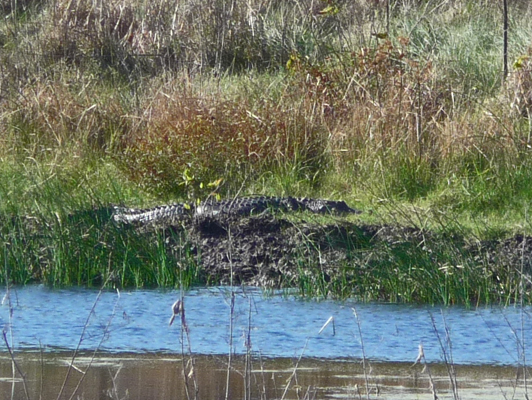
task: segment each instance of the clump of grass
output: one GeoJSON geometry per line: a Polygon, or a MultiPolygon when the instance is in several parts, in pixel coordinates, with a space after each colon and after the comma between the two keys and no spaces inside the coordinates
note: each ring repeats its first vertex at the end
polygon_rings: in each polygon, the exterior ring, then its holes
{"type": "Polygon", "coordinates": [[[361,293],[367,300],[372,298],[376,300],[382,297],[393,302],[444,304],[462,304],[475,305],[479,302],[500,302],[501,300],[496,293],[490,292],[494,286],[493,278],[484,265],[470,262],[470,258],[459,255],[459,247],[455,245],[443,245],[431,241],[424,246],[408,242],[390,246],[386,245],[380,249],[384,254],[374,256],[377,262],[371,262],[365,266],[365,273],[369,275],[361,286],[361,293]],[[372,288],[364,291],[363,287],[372,288]]]}
{"type": "Polygon", "coordinates": [[[193,97],[170,84],[150,98],[139,118],[139,123],[123,138],[126,151],[121,159],[128,174],[148,189],[169,193],[182,197],[191,189],[197,193],[205,184],[222,178],[226,180],[225,190],[236,192],[247,179],[255,179],[265,172],[289,164],[298,165],[314,174],[318,172],[324,157],[325,138],[323,130],[307,121],[304,110],[284,109],[267,101],[251,105],[242,100],[237,101],[193,97]]]}
{"type": "Polygon", "coordinates": [[[302,98],[308,109],[313,109],[313,122],[324,127],[329,133],[328,154],[332,161],[331,165],[337,173],[343,173],[348,181],[355,185],[365,181],[377,187],[384,184],[386,188],[386,196],[403,196],[410,199],[425,196],[436,188],[441,164],[445,162],[441,157],[441,139],[433,132],[453,113],[452,90],[436,76],[436,69],[431,60],[424,59],[414,53],[408,37],[398,37],[393,41],[389,39],[382,40],[374,46],[363,47],[351,52],[336,52],[324,60],[314,61],[297,52],[293,52],[286,68],[291,72],[292,86],[286,97],[302,98]]]}
{"type": "MultiPolygon", "coordinates": [[[[146,3],[131,0],[101,1],[76,0],[72,1],[42,1],[31,5],[21,1],[18,8],[4,7],[4,11],[16,20],[23,13],[38,29],[26,31],[16,24],[16,34],[32,40],[45,56],[45,65],[64,63],[85,69],[100,69],[107,73],[116,74],[121,79],[132,82],[145,76],[184,69],[192,73],[201,73],[214,69],[221,73],[227,69],[233,72],[254,68],[260,69],[277,68],[287,62],[291,50],[299,50],[314,57],[322,56],[329,46],[325,44],[335,39],[339,30],[349,22],[341,19],[339,13],[319,13],[320,9],[313,2],[305,1],[292,5],[271,1],[233,2],[217,1],[200,5],[192,1],[177,3],[169,1],[146,3]]],[[[26,55],[30,55],[32,50],[28,40],[24,47],[26,55]]],[[[349,7],[359,12],[361,4],[354,4],[349,7]]]]}
{"type": "Polygon", "coordinates": [[[22,284],[40,282],[53,286],[76,285],[95,287],[107,281],[110,286],[127,287],[169,287],[182,285],[186,286],[203,280],[194,254],[185,238],[171,232],[155,232],[150,235],[140,235],[133,230],[119,226],[113,222],[111,215],[113,211],[106,196],[121,197],[119,193],[109,193],[117,183],[102,174],[95,173],[91,176],[79,177],[75,172],[39,170],[42,180],[35,178],[36,169],[26,175],[21,167],[1,170],[4,184],[0,185],[0,195],[4,201],[1,212],[0,242],[3,250],[0,256],[2,268],[10,272],[2,275],[15,283],[22,284]],[[174,240],[183,242],[178,251],[171,253],[166,243],[170,234],[174,240]],[[28,201],[24,204],[19,204],[20,197],[28,201]]]}
{"type": "Polygon", "coordinates": [[[100,84],[95,83],[95,77],[85,77],[79,84],[47,80],[24,86],[14,102],[3,103],[2,114],[10,116],[3,121],[7,139],[2,143],[4,152],[11,152],[23,158],[30,157],[42,162],[58,156],[61,152],[81,156],[110,150],[116,140],[127,128],[128,122],[124,117],[127,111],[116,96],[110,92],[106,92],[100,84]]]}
{"type": "MultiPolygon", "coordinates": [[[[512,110],[515,115],[527,117],[529,121],[532,109],[532,47],[529,47],[526,53],[520,55],[515,61],[513,66],[514,70],[510,76],[506,83],[507,99],[510,103],[512,110]]],[[[530,132],[526,139],[528,145],[530,142],[530,132]]]]}
{"type": "Polygon", "coordinates": [[[115,74],[126,82],[139,77],[143,74],[162,70],[175,60],[179,46],[180,28],[182,21],[177,20],[180,10],[180,6],[171,2],[145,3],[127,0],[110,2],[100,1],[95,2],[83,0],[48,3],[53,10],[53,24],[44,43],[46,53],[52,61],[63,61],[89,69],[98,68],[108,73],[115,74]]]}
{"type": "MultiPolygon", "coordinates": [[[[342,299],[354,297],[363,301],[371,301],[400,303],[459,304],[470,306],[482,304],[505,304],[518,302],[520,292],[530,301],[530,288],[521,290],[523,276],[518,268],[512,267],[510,261],[496,258],[509,256],[504,251],[497,256],[494,250],[497,243],[478,245],[469,243],[461,236],[448,232],[428,232],[421,229],[407,229],[392,225],[368,226],[346,228],[339,226],[334,228],[330,225],[319,234],[305,237],[293,256],[297,267],[287,284],[297,287],[300,296],[315,298],[338,298],[342,299]]],[[[519,254],[514,254],[513,258],[518,258],[519,254]]]]}
{"type": "Polygon", "coordinates": [[[105,282],[110,286],[125,287],[174,287],[182,285],[187,287],[202,280],[195,258],[188,245],[183,243],[181,254],[172,254],[167,250],[165,237],[160,234],[141,236],[133,231],[115,226],[111,220],[109,209],[100,209],[49,219],[39,216],[32,216],[33,224],[18,220],[3,224],[1,235],[4,251],[0,258],[2,263],[9,272],[8,277],[13,283],[23,284],[35,282],[41,282],[53,287],[69,285],[96,287],[105,282]]]}

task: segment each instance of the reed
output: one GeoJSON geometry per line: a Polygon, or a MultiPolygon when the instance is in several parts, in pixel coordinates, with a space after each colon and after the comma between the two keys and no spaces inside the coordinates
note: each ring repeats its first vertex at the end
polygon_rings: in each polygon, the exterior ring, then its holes
{"type": "MultiPolygon", "coordinates": [[[[483,304],[518,304],[522,297],[527,304],[530,300],[529,285],[522,283],[528,274],[514,263],[522,260],[520,247],[496,240],[480,242],[476,239],[469,239],[467,231],[462,235],[457,233],[457,229],[465,229],[459,226],[447,231],[432,231],[420,226],[413,228],[420,221],[415,217],[411,217],[408,229],[399,224],[381,225],[352,225],[343,223],[325,224],[323,229],[302,237],[294,253],[295,272],[287,275],[286,285],[297,287],[300,296],[312,298],[333,298],[344,299],[353,297],[363,301],[379,301],[399,303],[460,304],[473,307],[483,304]]],[[[447,222],[443,226],[450,227],[453,223],[447,222]]]]}
{"type": "MultiPolygon", "coordinates": [[[[108,188],[118,184],[111,179],[106,182],[98,181],[90,187],[83,182],[102,178],[98,176],[73,176],[63,172],[62,176],[55,172],[40,179],[34,179],[14,189],[3,184],[0,188],[1,195],[4,200],[2,207],[0,236],[4,250],[0,256],[2,264],[9,274],[2,274],[2,282],[7,275],[11,282],[19,284],[42,282],[52,286],[77,285],[98,287],[105,281],[110,286],[125,287],[158,286],[163,287],[186,286],[201,280],[196,258],[184,237],[178,237],[172,232],[155,232],[150,235],[142,236],[130,229],[125,229],[112,222],[112,208],[107,204],[108,188]],[[165,243],[169,236],[184,243],[171,253],[165,243]],[[25,198],[25,202],[20,203],[19,198],[25,198]]],[[[20,171],[4,171],[4,182],[18,182],[28,178],[20,171]]]]}
{"type": "MultiPolygon", "coordinates": [[[[101,328],[101,335],[98,343],[88,358],[88,363],[85,367],[81,369],[75,366],[80,354],[80,349],[83,341],[87,339],[87,330],[91,323],[91,319],[94,315],[99,304],[102,294],[107,282],[104,282],[97,294],[88,314],[85,322],[82,327],[77,345],[72,351],[68,366],[62,382],[58,388],[57,399],[67,398],[70,400],[79,397],[79,391],[84,381],[88,371],[92,366],[95,361],[103,343],[110,333],[110,326],[116,314],[116,309],[120,299],[120,293],[117,289],[117,298],[106,322],[101,328]],[[81,373],[79,377],[74,377],[72,373],[75,370],[81,373]]],[[[3,338],[12,364],[13,374],[11,397],[14,398],[16,390],[15,389],[16,378],[19,378],[22,383],[24,395],[26,400],[34,398],[28,387],[27,372],[21,369],[13,342],[12,319],[15,315],[12,301],[10,284],[6,282],[6,292],[2,304],[5,300],[9,308],[10,322],[3,332],[3,338]],[[8,333],[10,337],[8,340],[8,333]]],[[[39,398],[42,398],[43,392],[43,375],[41,369],[41,381],[39,394],[39,398]]],[[[41,353],[41,363],[43,363],[42,356],[42,348],[39,342],[41,353]]],[[[10,278],[6,276],[4,281],[9,282],[10,278]]],[[[116,384],[113,389],[116,391],[116,384]]]]}

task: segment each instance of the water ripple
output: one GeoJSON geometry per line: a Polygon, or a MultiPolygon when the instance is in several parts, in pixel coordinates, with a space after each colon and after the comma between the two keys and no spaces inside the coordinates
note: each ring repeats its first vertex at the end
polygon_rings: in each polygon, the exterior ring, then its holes
{"type": "MultiPolygon", "coordinates": [[[[297,357],[302,354],[308,357],[331,358],[361,358],[364,350],[366,357],[377,360],[413,362],[417,358],[419,344],[423,344],[428,361],[441,361],[444,355],[439,340],[443,343],[447,357],[452,356],[455,363],[468,364],[516,364],[521,356],[519,339],[532,340],[532,324],[529,307],[522,311],[517,307],[490,307],[475,309],[459,307],[428,307],[387,304],[357,304],[352,301],[305,301],[294,297],[277,295],[267,296],[255,289],[234,289],[236,294],[233,318],[233,352],[244,353],[248,329],[250,333],[252,350],[268,357],[297,357]],[[335,327],[331,323],[319,334],[320,329],[332,315],[335,327]],[[362,338],[359,333],[359,328],[351,307],[356,307],[362,338]],[[447,332],[453,348],[446,347],[447,332]]],[[[121,292],[104,292],[96,303],[98,291],[82,289],[52,290],[42,286],[27,286],[11,289],[10,296],[13,312],[11,333],[15,349],[28,350],[42,348],[49,351],[79,347],[84,350],[101,349],[114,352],[161,352],[178,353],[182,351],[180,323],[179,319],[169,328],[170,307],[180,294],[175,291],[144,290],[121,292]]],[[[202,354],[226,354],[230,346],[230,288],[191,289],[185,296],[186,319],[189,331],[192,352],[202,354]]],[[[9,334],[9,303],[6,299],[0,309],[0,323],[9,334]]],[[[532,355],[528,346],[527,358],[532,355]]]]}

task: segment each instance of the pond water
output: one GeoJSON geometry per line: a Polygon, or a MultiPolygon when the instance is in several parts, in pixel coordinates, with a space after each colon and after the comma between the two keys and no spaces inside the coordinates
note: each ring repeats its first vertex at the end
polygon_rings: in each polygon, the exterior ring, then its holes
{"type": "Polygon", "coordinates": [[[176,399],[326,399],[351,398],[418,399],[449,398],[474,399],[525,398],[528,389],[522,366],[531,355],[532,327],[531,308],[491,307],[480,308],[411,306],[388,304],[359,304],[353,301],[317,301],[303,300],[285,293],[266,294],[257,289],[224,287],[195,289],[183,294],[185,320],[178,316],[170,327],[171,305],[182,295],[177,291],[142,290],[101,292],[84,289],[52,290],[43,286],[25,286],[3,291],[0,318],[4,333],[0,347],[0,399],[176,399]],[[421,343],[430,369],[415,363],[421,343]],[[447,369],[451,361],[457,365],[455,370],[447,369]],[[14,365],[9,350],[14,350],[14,365]]]}
{"type": "MultiPolygon", "coordinates": [[[[384,362],[415,362],[422,343],[427,362],[444,362],[444,353],[457,364],[516,365],[532,357],[532,328],[531,308],[491,307],[472,309],[460,307],[436,307],[382,304],[358,304],[352,301],[310,301],[287,295],[266,295],[257,289],[220,287],[196,289],[184,293],[185,312],[191,353],[206,355],[228,354],[232,337],[232,349],[237,355],[246,353],[248,343],[252,352],[267,357],[308,357],[326,359],[367,359],[384,362]],[[235,294],[231,336],[230,322],[231,293],[235,294]],[[332,316],[333,320],[322,330],[323,326],[332,316]]],[[[12,287],[8,297],[4,289],[0,318],[7,339],[15,350],[55,352],[75,349],[92,350],[96,348],[106,352],[182,354],[181,317],[170,326],[171,306],[180,295],[179,291],[148,290],[105,292],[83,289],[54,290],[41,286],[12,287]]]]}

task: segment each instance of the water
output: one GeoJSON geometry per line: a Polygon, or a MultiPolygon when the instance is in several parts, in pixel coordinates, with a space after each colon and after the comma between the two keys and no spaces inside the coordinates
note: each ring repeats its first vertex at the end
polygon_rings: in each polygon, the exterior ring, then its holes
{"type": "MultiPolygon", "coordinates": [[[[453,361],[457,364],[515,365],[522,361],[519,340],[524,339],[527,359],[531,359],[532,324],[531,309],[492,307],[473,309],[458,307],[434,307],[385,304],[358,304],[352,301],[307,301],[288,296],[266,296],[258,290],[235,288],[235,307],[233,315],[233,350],[238,354],[246,353],[245,340],[249,329],[252,353],[268,357],[313,357],[327,359],[362,359],[364,350],[366,358],[376,361],[413,363],[418,355],[418,347],[422,343],[427,361],[439,362],[444,360],[442,347],[450,357],[450,349],[446,344],[446,327],[449,332],[453,361]],[[319,333],[330,316],[334,318],[334,328],[332,322],[319,333]],[[354,315],[352,307],[356,308],[358,319],[354,315]]],[[[76,349],[91,350],[96,348],[113,353],[155,353],[182,354],[180,318],[170,327],[171,306],[180,294],[176,291],[139,290],[135,291],[105,292],[98,297],[98,291],[82,289],[51,290],[42,286],[28,286],[11,289],[9,298],[5,296],[0,311],[0,322],[8,339],[15,349],[29,351],[42,349],[47,352],[76,349]],[[12,306],[12,317],[10,318],[10,301],[12,306]]],[[[231,288],[192,289],[185,294],[186,321],[189,329],[192,353],[206,355],[228,354],[230,338],[230,306],[231,288]]],[[[6,351],[6,344],[2,341],[2,350],[6,351]]]]}
{"type": "MultiPolygon", "coordinates": [[[[368,387],[372,398],[395,400],[434,399],[429,376],[420,365],[393,363],[372,363],[365,373],[361,363],[354,361],[336,362],[332,360],[302,359],[295,369],[295,361],[286,359],[270,359],[254,360],[249,373],[249,380],[245,379],[245,368],[241,358],[233,360],[232,371],[227,391],[227,357],[205,356],[196,356],[194,367],[199,399],[225,400],[226,391],[229,399],[271,400],[276,399],[367,399],[364,388],[368,387]]],[[[56,400],[63,386],[62,398],[101,400],[117,399],[140,400],[165,400],[186,399],[185,383],[181,371],[183,363],[179,356],[117,354],[98,358],[88,369],[90,357],[78,356],[74,363],[77,369],[72,371],[64,384],[71,358],[54,353],[18,355],[18,365],[26,374],[26,384],[31,399],[56,400]]],[[[460,398],[464,400],[494,400],[514,398],[525,399],[525,386],[522,380],[516,381],[516,367],[470,366],[457,366],[456,372],[460,398]]],[[[27,399],[20,378],[13,380],[12,367],[9,356],[0,357],[0,399],[27,399]]],[[[431,365],[431,375],[434,389],[440,399],[453,399],[446,367],[442,365],[431,365]]],[[[193,382],[189,382],[190,393],[194,388],[193,382]]]]}

